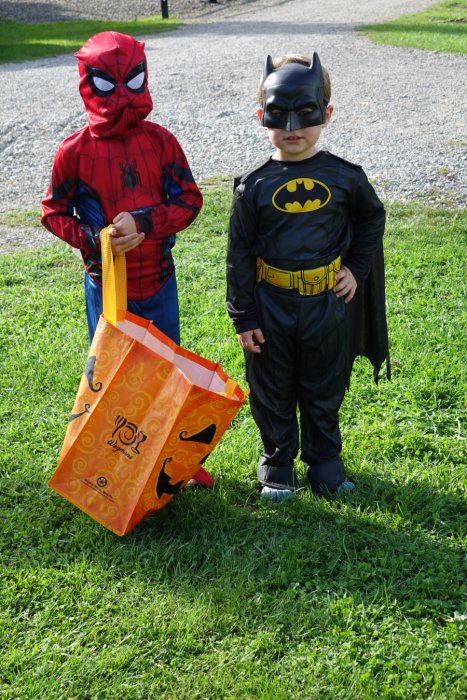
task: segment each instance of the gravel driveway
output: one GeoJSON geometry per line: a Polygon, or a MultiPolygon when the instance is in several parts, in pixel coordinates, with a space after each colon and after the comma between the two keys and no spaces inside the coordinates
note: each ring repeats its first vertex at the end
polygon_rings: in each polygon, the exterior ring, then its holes
{"type": "MultiPolygon", "coordinates": [[[[321,147],[363,165],[381,197],[390,200],[420,199],[464,206],[467,181],[466,91],[467,56],[373,45],[354,31],[359,24],[375,22],[427,7],[436,0],[361,0],[357,3],[337,0],[225,0],[209,9],[207,1],[193,0],[186,15],[189,22],[176,32],[145,38],[154,108],[150,118],[168,127],[181,142],[198,181],[218,175],[230,176],[254,166],[271,154],[269,143],[255,116],[257,83],[266,55],[297,51],[310,54],[315,49],[330,72],[333,85],[334,117],[320,141],[321,147]]],[[[70,55],[0,67],[3,97],[0,107],[1,158],[0,169],[0,214],[14,210],[38,209],[46,188],[55,151],[61,140],[85,124],[84,110],[78,93],[76,60],[70,55]]],[[[160,3],[141,0],[125,4],[112,0],[104,4],[113,14],[129,5],[133,14],[155,14],[160,3]]],[[[29,232],[5,232],[0,230],[0,251],[20,246],[32,235],[39,242],[43,236],[29,232]]],[[[86,12],[87,0],[59,4],[86,12]]],[[[0,18],[5,7],[13,8],[13,3],[0,3],[0,18]]],[[[169,0],[175,14],[176,0],[169,0]]],[[[179,0],[180,15],[185,0],[179,0]]]]}

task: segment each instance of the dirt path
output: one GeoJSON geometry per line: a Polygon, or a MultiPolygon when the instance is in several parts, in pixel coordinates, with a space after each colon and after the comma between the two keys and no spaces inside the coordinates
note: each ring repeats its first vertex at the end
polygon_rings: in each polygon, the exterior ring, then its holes
{"type": "MultiPolygon", "coordinates": [[[[216,10],[208,10],[206,0],[199,0],[203,15],[191,18],[179,31],[145,38],[154,111],[150,118],[168,127],[183,144],[197,181],[219,175],[230,176],[254,166],[269,155],[271,149],[255,117],[257,81],[266,55],[292,51],[310,52],[316,49],[331,73],[335,111],[332,122],[324,132],[321,146],[364,166],[382,198],[405,201],[420,198],[424,201],[463,205],[467,188],[467,159],[465,133],[467,56],[375,45],[354,31],[359,23],[378,21],[433,4],[434,0],[361,0],[358,4],[329,0],[324,4],[318,0],[224,0],[216,10]]],[[[3,91],[0,106],[0,224],[6,213],[16,210],[39,209],[49,178],[53,156],[61,140],[86,123],[77,87],[76,61],[71,54],[50,59],[0,66],[3,91]]],[[[0,252],[49,240],[51,235],[36,229],[13,230],[3,224],[0,228],[0,252]]],[[[112,0],[104,5],[137,8],[151,5],[154,15],[154,1],[136,0],[126,4],[112,0]]],[[[72,0],[53,5],[67,8],[102,6],[89,0],[72,0]]],[[[7,6],[34,6],[35,2],[22,3],[0,2],[0,13],[7,6]]],[[[178,0],[168,0],[174,11],[178,0]]]]}

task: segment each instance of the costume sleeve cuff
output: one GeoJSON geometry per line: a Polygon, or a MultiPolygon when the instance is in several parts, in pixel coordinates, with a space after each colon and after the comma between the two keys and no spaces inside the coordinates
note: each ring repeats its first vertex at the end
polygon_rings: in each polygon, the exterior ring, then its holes
{"type": "Polygon", "coordinates": [[[369,273],[369,267],[367,271],[363,271],[360,266],[355,266],[352,261],[343,260],[342,262],[343,266],[347,267],[352,273],[358,285],[359,285],[365,280],[369,273]]]}
{"type": "Polygon", "coordinates": [[[100,228],[95,227],[85,224],[80,225],[84,234],[86,249],[91,252],[98,252],[100,249],[100,228]]]}
{"type": "Polygon", "coordinates": [[[240,334],[245,332],[254,330],[260,327],[259,323],[256,319],[250,320],[252,319],[248,320],[234,321],[234,325],[236,333],[240,334]]]}
{"type": "Polygon", "coordinates": [[[145,210],[139,210],[136,212],[131,212],[132,215],[135,221],[137,233],[141,233],[148,234],[152,231],[153,225],[151,215],[149,209],[145,210]]]}

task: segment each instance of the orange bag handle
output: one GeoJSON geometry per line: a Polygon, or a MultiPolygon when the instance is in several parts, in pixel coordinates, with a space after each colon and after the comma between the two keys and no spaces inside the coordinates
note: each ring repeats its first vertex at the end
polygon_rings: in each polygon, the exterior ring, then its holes
{"type": "Polygon", "coordinates": [[[101,230],[100,234],[102,263],[103,285],[103,315],[108,322],[115,326],[118,320],[122,320],[127,308],[127,291],[126,268],[126,261],[125,254],[114,256],[112,252],[110,230],[113,226],[111,225],[101,230]]]}

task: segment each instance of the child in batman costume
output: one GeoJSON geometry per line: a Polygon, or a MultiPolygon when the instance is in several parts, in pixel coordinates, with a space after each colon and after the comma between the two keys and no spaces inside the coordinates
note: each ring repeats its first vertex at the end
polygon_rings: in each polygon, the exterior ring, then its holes
{"type": "MultiPolygon", "coordinates": [[[[61,142],[54,160],[50,184],[42,204],[42,224],[55,235],[80,251],[85,267],[85,301],[89,335],[92,340],[102,309],[102,270],[99,234],[101,229],[112,224],[112,250],[115,255],[126,253],[128,305],[130,311],[153,322],[163,332],[179,345],[180,341],[178,296],[172,250],[175,243],[175,234],[190,225],[202,208],[202,196],[194,180],[184,153],[175,136],[162,126],[146,120],[153,106],[148,86],[147,63],[143,43],[127,35],[109,31],[92,36],[77,53],[80,91],[88,116],[88,124],[61,142]]],[[[196,484],[212,488],[212,478],[203,468],[193,479],[196,484]]]]}
{"type": "Polygon", "coordinates": [[[261,166],[236,179],[231,212],[227,260],[227,308],[244,351],[252,414],[261,434],[263,449],[257,468],[262,498],[276,501],[293,494],[300,484],[293,466],[300,447],[308,481],[315,492],[320,494],[355,488],[347,478],[341,454],[342,447],[338,414],[349,380],[354,357],[361,354],[371,359],[377,380],[380,367],[389,356],[385,310],[382,241],[385,224],[385,209],[361,168],[315,146],[331,115],[329,76],[315,52],[312,63],[305,56],[268,57],[259,86],[260,109],[257,114],[276,152],[261,166]]]}

